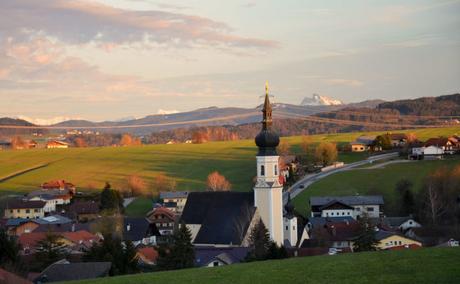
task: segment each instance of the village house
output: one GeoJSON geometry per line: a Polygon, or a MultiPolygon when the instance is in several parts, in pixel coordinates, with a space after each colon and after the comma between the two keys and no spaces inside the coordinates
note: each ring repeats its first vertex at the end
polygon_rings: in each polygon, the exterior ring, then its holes
{"type": "Polygon", "coordinates": [[[378,218],[383,214],[382,207],[384,204],[383,197],[379,195],[373,196],[366,196],[354,195],[356,196],[322,197],[310,197],[311,217],[342,217],[349,216],[357,219],[364,214],[370,218],[378,218]]]}
{"type": "Polygon", "coordinates": [[[387,228],[394,230],[398,230],[402,232],[404,232],[412,228],[417,228],[421,227],[421,224],[414,220],[415,219],[411,216],[408,216],[404,217],[386,217],[381,219],[379,223],[387,228]]]}
{"type": "Polygon", "coordinates": [[[390,133],[389,136],[390,136],[391,144],[394,148],[403,147],[405,144],[406,146],[407,140],[408,138],[406,134],[402,133],[390,133]]]}
{"type": "Polygon", "coordinates": [[[243,262],[245,258],[249,252],[249,248],[243,247],[195,247],[195,266],[200,267],[214,267],[228,265],[243,262]]]}
{"type": "Polygon", "coordinates": [[[65,142],[57,140],[51,140],[46,143],[46,148],[49,149],[64,149],[69,147],[69,144],[65,142]]]}
{"type": "Polygon", "coordinates": [[[180,215],[182,212],[184,208],[187,201],[188,193],[187,191],[178,191],[176,192],[160,192],[160,199],[164,201],[163,202],[164,204],[168,204],[169,209],[176,213],[180,215]]]}
{"type": "Polygon", "coordinates": [[[45,210],[46,202],[40,201],[32,201],[20,199],[15,199],[7,202],[4,211],[4,218],[22,218],[26,219],[41,218],[45,216],[45,210]]]}
{"type": "Polygon", "coordinates": [[[37,219],[28,219],[18,218],[8,219],[5,226],[6,226],[8,234],[12,236],[19,236],[25,233],[29,233],[33,232],[38,229],[42,224],[42,226],[49,225],[58,225],[69,224],[73,221],[63,216],[57,215],[53,215],[37,219]]]}
{"type": "Polygon", "coordinates": [[[309,233],[308,237],[303,240],[300,244],[300,248],[311,248],[326,247],[335,251],[333,252],[349,252],[353,251],[354,241],[359,237],[361,232],[359,223],[355,220],[349,217],[339,218],[328,218],[316,217],[311,219],[309,233]],[[319,220],[312,220],[317,219],[319,220]]]}
{"type": "Polygon", "coordinates": [[[41,187],[44,190],[56,190],[65,191],[64,194],[68,194],[75,195],[76,191],[76,187],[73,183],[67,182],[64,180],[51,180],[53,181],[49,181],[42,184],[41,187]]]}
{"type": "Polygon", "coordinates": [[[452,141],[447,138],[443,137],[439,137],[441,138],[431,138],[427,140],[424,144],[425,149],[426,148],[431,147],[436,147],[442,149],[445,154],[454,154],[455,151],[454,146],[452,141]]]}
{"type": "Polygon", "coordinates": [[[75,202],[69,206],[68,211],[68,215],[72,218],[80,222],[87,222],[98,218],[99,216],[100,209],[99,207],[99,203],[98,203],[94,201],[77,201],[75,202]]]}
{"type": "MultiPolygon", "coordinates": [[[[100,242],[101,238],[100,237],[89,232],[84,230],[72,232],[55,232],[59,237],[59,241],[61,248],[69,254],[76,254],[80,255],[87,251],[96,243],[100,242]]],[[[49,232],[33,232],[29,233],[25,233],[18,237],[18,242],[22,247],[21,255],[26,255],[35,254],[40,243],[40,241],[44,240],[49,232]]]]}
{"type": "Polygon", "coordinates": [[[381,250],[390,249],[394,247],[409,246],[416,246],[421,247],[422,243],[404,236],[396,232],[392,232],[381,230],[379,230],[376,234],[376,240],[378,241],[377,248],[381,250]]]}
{"type": "Polygon", "coordinates": [[[125,241],[131,241],[135,247],[142,245],[157,245],[157,237],[160,235],[155,225],[156,224],[150,224],[146,218],[140,217],[125,217],[123,220],[123,224],[122,239],[125,241]]]}
{"type": "Polygon", "coordinates": [[[147,213],[146,217],[151,224],[155,224],[155,225],[159,232],[162,236],[168,235],[172,235],[175,227],[176,221],[176,215],[170,210],[164,207],[157,207],[147,213]]]}
{"type": "Polygon", "coordinates": [[[383,149],[381,147],[376,145],[376,137],[374,136],[360,136],[354,141],[350,142],[351,151],[354,152],[359,152],[370,151],[375,152],[380,151],[383,149]]]}

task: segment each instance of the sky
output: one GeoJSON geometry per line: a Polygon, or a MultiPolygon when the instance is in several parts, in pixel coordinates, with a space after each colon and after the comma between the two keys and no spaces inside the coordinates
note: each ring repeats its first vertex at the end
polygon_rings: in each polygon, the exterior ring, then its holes
{"type": "Polygon", "coordinates": [[[347,103],[373,99],[392,100],[460,93],[460,0],[375,1],[239,0],[191,0],[185,1],[167,0],[15,0],[0,2],[0,116],[20,117],[39,124],[49,124],[68,119],[111,120],[192,110],[212,106],[254,107],[261,103],[265,81],[270,82],[270,89],[276,102],[297,104],[314,93],[339,99],[347,103]]]}

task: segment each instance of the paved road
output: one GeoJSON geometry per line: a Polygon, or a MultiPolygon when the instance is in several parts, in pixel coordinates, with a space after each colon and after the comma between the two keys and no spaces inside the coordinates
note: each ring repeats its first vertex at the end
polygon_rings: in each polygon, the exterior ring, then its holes
{"type": "Polygon", "coordinates": [[[317,181],[332,174],[348,170],[353,168],[372,163],[379,160],[393,158],[398,156],[398,152],[393,152],[395,153],[390,153],[372,156],[367,158],[367,159],[344,165],[343,167],[331,170],[326,172],[322,172],[314,174],[308,174],[298,181],[284,193],[283,198],[284,203],[287,203],[288,193],[290,193],[292,199],[305,190],[311,185],[317,181]]]}

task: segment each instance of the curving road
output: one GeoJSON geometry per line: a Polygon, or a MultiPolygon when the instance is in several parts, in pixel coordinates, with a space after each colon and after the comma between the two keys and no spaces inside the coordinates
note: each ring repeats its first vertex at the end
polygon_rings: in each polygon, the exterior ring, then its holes
{"type": "Polygon", "coordinates": [[[327,171],[328,172],[322,172],[314,174],[310,174],[306,175],[298,181],[296,183],[283,193],[283,200],[285,204],[288,198],[288,194],[291,193],[291,198],[295,198],[299,194],[305,190],[311,185],[317,181],[323,178],[336,173],[348,170],[353,168],[372,163],[376,161],[386,159],[393,158],[398,156],[397,151],[392,153],[382,154],[369,157],[367,159],[348,164],[346,164],[342,167],[327,171]]]}

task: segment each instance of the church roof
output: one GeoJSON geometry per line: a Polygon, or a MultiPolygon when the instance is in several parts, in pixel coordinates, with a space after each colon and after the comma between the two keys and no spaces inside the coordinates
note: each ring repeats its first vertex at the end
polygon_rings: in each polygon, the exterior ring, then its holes
{"type": "Polygon", "coordinates": [[[186,224],[201,224],[201,227],[194,241],[195,244],[211,244],[240,245],[243,241],[256,210],[254,206],[254,196],[252,192],[248,193],[238,192],[191,192],[188,197],[181,219],[186,224]]]}

